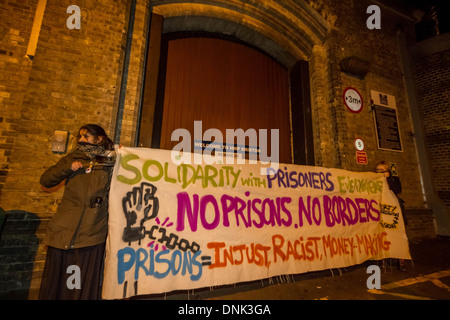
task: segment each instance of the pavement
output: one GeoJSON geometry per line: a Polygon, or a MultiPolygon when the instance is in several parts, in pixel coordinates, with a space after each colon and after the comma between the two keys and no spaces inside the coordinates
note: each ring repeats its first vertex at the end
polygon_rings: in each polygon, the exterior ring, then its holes
{"type": "Polygon", "coordinates": [[[163,295],[146,297],[146,300],[184,300],[188,301],[209,300],[222,300],[233,301],[242,300],[253,301],[276,300],[450,300],[450,237],[439,237],[410,243],[411,260],[405,261],[407,271],[401,271],[397,265],[397,260],[389,259],[382,261],[369,261],[360,265],[345,268],[314,272],[292,276],[279,277],[247,283],[196,290],[188,292],[176,292],[163,295]],[[381,288],[368,289],[367,285],[368,279],[372,274],[367,268],[372,265],[378,265],[380,272],[381,288]]]}

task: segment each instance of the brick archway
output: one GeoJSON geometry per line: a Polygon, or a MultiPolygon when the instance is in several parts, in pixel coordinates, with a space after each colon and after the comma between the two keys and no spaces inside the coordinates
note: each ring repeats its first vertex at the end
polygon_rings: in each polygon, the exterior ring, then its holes
{"type": "Polygon", "coordinates": [[[179,32],[197,32],[200,30],[202,32],[220,35],[242,41],[248,45],[258,49],[270,56],[286,68],[292,67],[299,59],[275,41],[252,29],[242,24],[236,23],[232,21],[210,17],[188,16],[176,16],[178,17],[165,18],[163,26],[163,34],[171,34],[179,32]]]}
{"type": "Polygon", "coordinates": [[[325,40],[329,26],[327,22],[305,1],[261,1],[257,0],[247,1],[211,0],[200,3],[193,3],[189,1],[163,0],[159,1],[152,1],[152,7],[153,13],[163,16],[166,22],[164,27],[168,33],[183,30],[217,32],[233,36],[263,50],[277,60],[283,63],[292,64],[299,60],[308,60],[315,45],[321,45],[325,40]]]}
{"type": "Polygon", "coordinates": [[[151,2],[151,26],[149,50],[155,50],[148,53],[147,67],[144,97],[140,112],[136,145],[159,147],[162,117],[162,107],[164,99],[163,87],[165,82],[165,55],[163,46],[158,49],[157,42],[164,43],[164,35],[186,32],[214,34],[219,37],[232,38],[267,54],[288,70],[290,85],[291,131],[293,163],[315,165],[314,145],[317,141],[313,137],[312,112],[310,90],[310,73],[309,60],[314,58],[317,47],[322,47],[330,26],[316,11],[303,1],[237,1],[214,0],[192,3],[188,1],[176,1],[162,0],[151,2]],[[155,57],[160,62],[153,61],[155,57]]]}

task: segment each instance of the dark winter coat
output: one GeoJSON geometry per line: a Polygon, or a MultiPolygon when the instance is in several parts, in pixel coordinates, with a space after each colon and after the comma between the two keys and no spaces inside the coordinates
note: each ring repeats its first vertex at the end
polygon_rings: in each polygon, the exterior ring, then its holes
{"type": "Polygon", "coordinates": [[[393,176],[391,173],[388,178],[387,176],[387,180],[390,190],[392,190],[397,197],[402,191],[402,186],[400,180],[398,176],[393,176]]]}
{"type": "Polygon", "coordinates": [[[52,220],[49,224],[44,243],[50,246],[61,249],[72,249],[86,247],[100,244],[106,241],[107,230],[108,226],[108,195],[112,166],[98,165],[85,153],[78,149],[75,150],[59,160],[57,163],[46,170],[41,177],[40,183],[47,188],[52,188],[65,180],[65,188],[62,200],[52,220]],[[71,170],[71,166],[74,161],[80,161],[85,167],[75,171],[71,170]],[[94,165],[88,174],[85,170],[92,164],[94,165]]]}

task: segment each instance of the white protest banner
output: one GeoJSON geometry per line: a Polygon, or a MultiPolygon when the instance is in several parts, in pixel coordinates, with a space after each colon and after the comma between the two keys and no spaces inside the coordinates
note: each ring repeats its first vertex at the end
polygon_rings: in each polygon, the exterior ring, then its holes
{"type": "Polygon", "coordinates": [[[353,172],[337,169],[281,164],[277,170],[269,169],[267,175],[261,175],[262,164],[217,164],[173,163],[171,151],[140,148],[121,148],[116,163],[110,189],[109,235],[107,241],[103,293],[104,299],[120,299],[137,295],[152,294],[237,283],[283,275],[350,266],[369,260],[388,258],[410,259],[409,248],[399,204],[382,174],[353,172]]]}

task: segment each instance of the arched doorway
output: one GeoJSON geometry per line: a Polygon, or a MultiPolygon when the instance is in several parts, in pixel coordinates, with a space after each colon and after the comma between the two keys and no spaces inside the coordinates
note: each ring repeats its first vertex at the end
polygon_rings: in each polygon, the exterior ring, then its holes
{"type": "Polygon", "coordinates": [[[277,143],[281,163],[291,162],[288,74],[287,70],[265,54],[242,44],[223,39],[208,37],[183,37],[169,40],[167,44],[167,57],[162,114],[161,132],[159,142],[154,140],[154,145],[162,149],[171,149],[179,142],[170,140],[172,132],[179,128],[187,129],[194,137],[194,121],[201,121],[203,132],[209,129],[217,129],[221,131],[223,140],[217,142],[225,142],[226,130],[253,129],[258,133],[265,128],[268,132],[268,142],[277,143]],[[271,141],[269,133],[275,129],[279,130],[279,141],[271,141]]]}
{"type": "MultiPolygon", "coordinates": [[[[278,149],[280,153],[279,162],[314,165],[309,87],[308,62],[300,61],[288,67],[284,66],[261,50],[250,46],[237,38],[216,33],[194,32],[183,32],[163,33],[163,18],[153,14],[146,77],[140,124],[138,146],[170,149],[179,142],[170,140],[172,132],[180,127],[189,130],[193,137],[194,121],[202,121],[202,131],[215,127],[220,130],[225,140],[226,129],[251,129],[259,130],[266,129],[270,141],[270,130],[279,129],[278,149]]],[[[267,147],[270,153],[271,145],[267,147]]]]}

